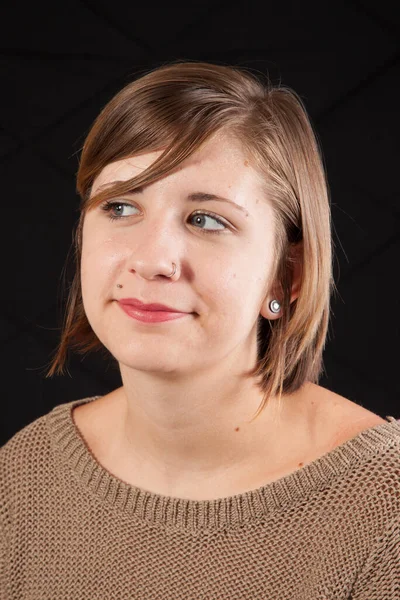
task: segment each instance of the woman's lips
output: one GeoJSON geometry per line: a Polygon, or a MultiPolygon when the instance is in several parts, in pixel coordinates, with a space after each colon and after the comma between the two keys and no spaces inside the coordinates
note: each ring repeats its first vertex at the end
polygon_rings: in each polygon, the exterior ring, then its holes
{"type": "Polygon", "coordinates": [[[137,320],[144,322],[150,323],[159,322],[178,319],[186,316],[191,313],[176,312],[168,311],[159,311],[141,310],[130,305],[118,302],[119,305],[126,314],[131,317],[137,320]]]}
{"type": "Polygon", "coordinates": [[[176,307],[166,305],[158,303],[145,303],[135,298],[120,298],[118,301],[122,304],[126,305],[130,305],[140,310],[162,311],[167,312],[188,312],[176,308],[176,307]]]}

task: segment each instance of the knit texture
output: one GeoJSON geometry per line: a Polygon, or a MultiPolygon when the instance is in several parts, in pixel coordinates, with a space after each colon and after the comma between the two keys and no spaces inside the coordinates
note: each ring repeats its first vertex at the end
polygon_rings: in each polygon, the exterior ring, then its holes
{"type": "Polygon", "coordinates": [[[59,405],[18,432],[0,449],[0,598],[10,600],[145,600],[400,600],[400,421],[389,415],[386,422],[365,430],[321,457],[286,476],[257,489],[230,497],[201,501],[162,496],[131,485],[114,476],[97,462],[74,423],[71,408],[98,398],[94,396],[59,405]]]}

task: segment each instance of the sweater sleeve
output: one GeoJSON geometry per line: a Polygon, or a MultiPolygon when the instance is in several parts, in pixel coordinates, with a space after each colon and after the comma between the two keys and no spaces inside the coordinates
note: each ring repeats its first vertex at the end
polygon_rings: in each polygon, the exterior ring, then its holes
{"type": "Polygon", "coordinates": [[[5,600],[8,598],[7,591],[7,572],[9,556],[9,549],[6,531],[6,522],[8,502],[7,503],[8,493],[5,474],[6,473],[4,455],[4,450],[5,446],[0,447],[0,448],[0,600],[5,600]]]}
{"type": "Polygon", "coordinates": [[[382,534],[378,538],[366,560],[358,576],[350,596],[350,600],[395,600],[400,598],[400,516],[397,516],[394,521],[391,521],[382,534]]]}
{"type": "Polygon", "coordinates": [[[6,571],[5,573],[6,567],[6,542],[3,529],[0,523],[0,600],[6,600],[6,571]]]}

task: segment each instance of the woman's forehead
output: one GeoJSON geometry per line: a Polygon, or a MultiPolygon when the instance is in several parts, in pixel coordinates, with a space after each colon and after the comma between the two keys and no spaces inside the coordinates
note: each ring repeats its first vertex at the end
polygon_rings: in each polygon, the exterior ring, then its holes
{"type": "MultiPolygon", "coordinates": [[[[198,149],[171,172],[166,174],[160,181],[172,183],[201,182],[208,178],[210,185],[219,183],[226,184],[230,187],[246,187],[260,184],[258,173],[252,169],[250,161],[237,141],[233,139],[214,135],[212,139],[208,140],[198,149]]],[[[125,158],[106,165],[93,182],[92,193],[96,192],[99,188],[117,181],[125,181],[138,175],[153,164],[161,155],[163,151],[159,150],[125,158]]]]}

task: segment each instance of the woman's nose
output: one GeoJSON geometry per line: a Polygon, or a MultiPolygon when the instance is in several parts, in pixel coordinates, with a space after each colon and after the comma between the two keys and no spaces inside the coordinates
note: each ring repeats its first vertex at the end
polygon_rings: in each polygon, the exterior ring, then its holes
{"type": "Polygon", "coordinates": [[[164,217],[149,219],[146,224],[140,223],[133,233],[133,240],[131,243],[132,253],[129,262],[129,270],[135,272],[143,278],[150,279],[160,276],[169,277],[174,269],[173,263],[178,266],[184,253],[183,243],[183,233],[179,235],[177,223],[173,224],[173,217],[164,217]]]}

